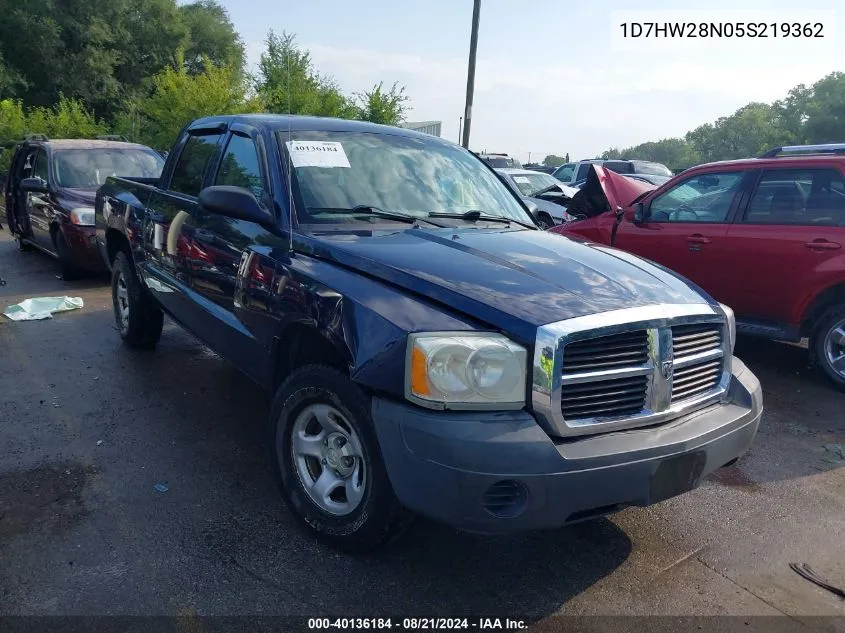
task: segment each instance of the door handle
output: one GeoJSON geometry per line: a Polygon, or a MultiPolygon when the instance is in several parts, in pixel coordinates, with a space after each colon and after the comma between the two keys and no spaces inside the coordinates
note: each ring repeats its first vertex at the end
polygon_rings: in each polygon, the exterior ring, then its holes
{"type": "Polygon", "coordinates": [[[695,234],[688,237],[687,241],[692,244],[709,244],[712,240],[709,238],[699,234],[695,234]]]}
{"type": "Polygon", "coordinates": [[[834,242],[829,241],[825,239],[820,239],[805,243],[805,247],[814,250],[837,250],[841,248],[841,244],[834,242]]]}

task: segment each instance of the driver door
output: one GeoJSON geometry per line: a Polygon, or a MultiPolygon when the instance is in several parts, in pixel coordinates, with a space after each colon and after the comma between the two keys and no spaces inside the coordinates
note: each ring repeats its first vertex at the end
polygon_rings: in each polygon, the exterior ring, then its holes
{"type": "Polygon", "coordinates": [[[692,175],[652,199],[645,207],[645,221],[638,224],[631,221],[623,221],[617,233],[616,246],[663,265],[692,281],[719,301],[730,284],[731,273],[724,264],[727,232],[740,200],[746,177],[744,170],[700,173],[692,175]]]}
{"type": "MultiPolygon", "coordinates": [[[[52,217],[52,211],[49,193],[31,192],[25,192],[25,210],[28,216],[33,240],[40,246],[51,251],[55,251],[50,232],[50,224],[52,217]]],[[[31,176],[41,179],[46,185],[49,181],[47,152],[42,146],[31,160],[32,164],[31,176]]]]}

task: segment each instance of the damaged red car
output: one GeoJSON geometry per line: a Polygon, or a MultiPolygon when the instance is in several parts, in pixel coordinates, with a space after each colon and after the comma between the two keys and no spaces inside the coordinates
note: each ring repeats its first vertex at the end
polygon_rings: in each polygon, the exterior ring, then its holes
{"type": "Polygon", "coordinates": [[[838,388],[845,390],[845,186],[845,144],[777,148],[757,158],[707,164],[692,168],[658,187],[593,166],[584,186],[571,202],[567,210],[577,220],[552,228],[551,232],[606,244],[654,261],[686,277],[717,300],[734,308],[739,332],[792,342],[808,338],[813,361],[838,388]]]}

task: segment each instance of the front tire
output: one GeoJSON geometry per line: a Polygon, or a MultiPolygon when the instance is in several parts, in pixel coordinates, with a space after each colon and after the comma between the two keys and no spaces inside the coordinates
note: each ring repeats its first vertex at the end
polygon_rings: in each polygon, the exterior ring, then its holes
{"type": "Polygon", "coordinates": [[[61,229],[57,228],[54,232],[53,237],[57,255],[61,270],[60,276],[63,281],[72,281],[82,277],[82,271],[72,263],[72,259],[69,248],[63,235],[61,229]]]}
{"type": "Polygon", "coordinates": [[[545,213],[539,215],[538,220],[538,224],[541,230],[545,231],[555,226],[555,223],[551,216],[545,213]]]}
{"type": "Polygon", "coordinates": [[[336,369],[320,365],[311,365],[295,370],[279,388],[271,411],[270,430],[273,460],[283,496],[289,508],[321,541],[346,552],[361,552],[373,549],[399,535],[410,523],[411,514],[400,506],[395,496],[382,459],[370,412],[370,400],[357,385],[336,369]]]}
{"type": "Polygon", "coordinates": [[[163,313],[142,285],[125,253],[119,252],[115,258],[112,268],[112,294],[115,319],[120,336],[129,347],[140,349],[153,349],[159,340],[163,326],[163,313]]]}
{"type": "Polygon", "coordinates": [[[832,383],[839,389],[845,391],[845,305],[838,305],[826,311],[820,319],[812,336],[811,347],[816,364],[832,383]]]}

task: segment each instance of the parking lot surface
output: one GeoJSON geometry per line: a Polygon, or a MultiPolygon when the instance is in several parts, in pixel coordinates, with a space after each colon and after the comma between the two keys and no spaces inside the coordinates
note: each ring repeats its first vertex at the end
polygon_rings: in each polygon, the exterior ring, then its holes
{"type": "Polygon", "coordinates": [[[338,555],[307,536],[283,505],[270,469],[265,432],[269,398],[245,377],[171,322],[166,324],[160,347],[150,354],[124,349],[114,327],[108,279],[60,282],[57,264],[39,253],[19,253],[5,231],[0,236],[0,308],[31,296],[82,296],[85,308],[38,322],[0,321],[0,614],[87,615],[239,615],[517,614],[539,624],[555,614],[784,615],[808,629],[837,630],[843,620],[810,616],[845,616],[845,601],[794,574],[788,563],[805,562],[834,584],[845,587],[845,394],[835,392],[808,368],[805,348],[763,341],[741,340],[736,351],[762,380],[766,410],[755,445],[736,465],[717,472],[699,490],[648,508],[632,508],[611,517],[546,532],[504,537],[471,536],[420,518],[404,538],[371,556],[338,555]]]}

